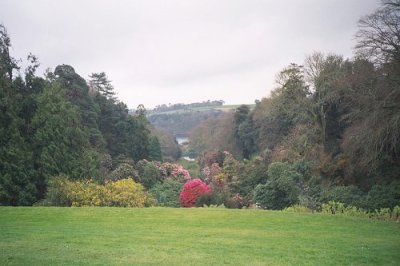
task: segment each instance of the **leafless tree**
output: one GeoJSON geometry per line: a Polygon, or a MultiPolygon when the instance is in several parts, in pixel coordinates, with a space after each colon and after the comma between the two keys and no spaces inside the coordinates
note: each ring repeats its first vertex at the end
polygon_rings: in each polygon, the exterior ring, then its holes
{"type": "Polygon", "coordinates": [[[359,29],[356,36],[358,43],[356,47],[358,55],[368,58],[377,64],[380,64],[391,61],[400,62],[400,0],[382,0],[382,7],[375,12],[360,19],[358,23],[359,29]]]}

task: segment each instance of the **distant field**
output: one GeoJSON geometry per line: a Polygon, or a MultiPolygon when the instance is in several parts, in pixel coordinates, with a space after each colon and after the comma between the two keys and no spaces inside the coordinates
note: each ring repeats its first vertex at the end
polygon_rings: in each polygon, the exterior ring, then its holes
{"type": "MultiPolygon", "coordinates": [[[[226,111],[231,111],[236,109],[241,105],[224,105],[220,107],[216,107],[215,109],[217,110],[226,111]]],[[[256,104],[246,104],[250,109],[254,109],[255,105],[256,104]]]]}
{"type": "MultiPolygon", "coordinates": [[[[240,106],[241,105],[224,105],[222,106],[211,106],[195,107],[191,107],[173,110],[160,112],[154,112],[156,113],[151,112],[150,111],[149,116],[155,115],[166,114],[179,114],[191,112],[202,112],[212,110],[219,110],[225,112],[229,112],[234,110],[240,106]]],[[[248,104],[248,105],[252,110],[255,106],[255,104],[248,104]]]]}
{"type": "Polygon", "coordinates": [[[400,265],[400,225],[396,223],[347,217],[312,214],[285,213],[277,211],[245,210],[232,210],[212,208],[186,209],[151,208],[139,209],[117,208],[25,208],[0,207],[0,265],[166,265],[353,265],[400,265]]]}

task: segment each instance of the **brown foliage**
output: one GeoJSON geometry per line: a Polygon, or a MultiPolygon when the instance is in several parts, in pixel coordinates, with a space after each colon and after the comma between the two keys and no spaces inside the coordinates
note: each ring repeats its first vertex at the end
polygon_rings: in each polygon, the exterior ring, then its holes
{"type": "Polygon", "coordinates": [[[239,148],[236,143],[233,132],[234,130],[233,113],[227,113],[217,118],[213,118],[209,119],[202,123],[194,129],[192,131],[189,137],[190,142],[189,144],[189,148],[197,150],[200,154],[206,151],[228,151],[236,156],[240,156],[241,153],[239,148]]]}

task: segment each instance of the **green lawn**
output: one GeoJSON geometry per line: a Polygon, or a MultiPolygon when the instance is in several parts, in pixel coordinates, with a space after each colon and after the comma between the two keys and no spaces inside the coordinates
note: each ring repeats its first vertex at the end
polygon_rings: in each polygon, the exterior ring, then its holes
{"type": "Polygon", "coordinates": [[[254,210],[232,210],[212,208],[187,209],[149,208],[140,209],[118,208],[62,208],[30,207],[24,208],[0,207],[0,265],[111,265],[115,264],[138,265],[329,265],[400,265],[400,225],[394,222],[387,222],[365,219],[317,214],[304,214],[254,210]]]}

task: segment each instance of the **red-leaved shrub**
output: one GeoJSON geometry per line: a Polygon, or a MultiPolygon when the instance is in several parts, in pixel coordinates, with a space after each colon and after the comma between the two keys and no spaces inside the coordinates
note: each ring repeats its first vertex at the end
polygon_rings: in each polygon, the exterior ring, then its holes
{"type": "Polygon", "coordinates": [[[186,207],[194,207],[198,198],[207,193],[211,191],[211,190],[207,184],[206,184],[201,180],[197,178],[189,181],[185,183],[183,188],[180,194],[180,200],[183,206],[186,207]]]}

